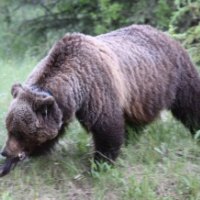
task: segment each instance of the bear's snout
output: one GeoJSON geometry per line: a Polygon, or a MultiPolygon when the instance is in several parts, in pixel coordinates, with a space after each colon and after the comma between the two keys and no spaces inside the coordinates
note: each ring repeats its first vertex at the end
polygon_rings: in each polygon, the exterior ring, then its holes
{"type": "Polygon", "coordinates": [[[16,157],[12,152],[11,154],[11,150],[10,152],[5,146],[1,152],[1,154],[3,157],[10,158],[16,157]]]}
{"type": "Polygon", "coordinates": [[[15,158],[19,157],[19,154],[23,154],[23,148],[20,144],[14,137],[10,136],[9,138],[8,136],[8,139],[2,151],[1,150],[1,155],[7,158],[15,158]]]}
{"type": "Polygon", "coordinates": [[[9,157],[7,152],[4,148],[1,152],[1,155],[4,157],[9,157]]]}

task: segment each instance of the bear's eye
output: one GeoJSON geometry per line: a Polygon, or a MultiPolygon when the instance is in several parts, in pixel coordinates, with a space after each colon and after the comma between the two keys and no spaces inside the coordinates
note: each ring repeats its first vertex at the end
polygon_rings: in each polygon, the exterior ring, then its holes
{"type": "Polygon", "coordinates": [[[43,117],[47,117],[48,111],[47,112],[47,107],[45,106],[46,107],[42,107],[39,112],[43,117]]]}
{"type": "Polygon", "coordinates": [[[23,140],[24,138],[22,134],[18,132],[14,132],[12,135],[18,140],[23,140]]]}
{"type": "Polygon", "coordinates": [[[42,115],[43,118],[47,118],[50,110],[50,107],[48,106],[44,106],[40,107],[37,111],[37,115],[38,114],[42,115]]]}
{"type": "Polygon", "coordinates": [[[48,113],[48,109],[46,105],[42,110],[41,114],[42,114],[43,117],[47,117],[48,113]]]}

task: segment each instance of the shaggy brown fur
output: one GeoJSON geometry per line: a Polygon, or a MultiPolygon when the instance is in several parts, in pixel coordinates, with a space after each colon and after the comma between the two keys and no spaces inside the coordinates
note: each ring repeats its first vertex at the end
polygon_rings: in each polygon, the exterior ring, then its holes
{"type": "Polygon", "coordinates": [[[8,132],[8,140],[3,154],[9,157],[15,157],[22,151],[29,155],[39,154],[49,149],[61,135],[64,127],[76,116],[80,122],[88,131],[92,132],[96,151],[95,155],[95,159],[102,159],[104,156],[114,160],[117,156],[124,137],[124,125],[126,120],[130,122],[135,126],[142,126],[151,122],[158,116],[161,110],[166,109],[171,110],[175,117],[179,120],[192,131],[200,128],[200,105],[199,101],[200,93],[200,81],[198,73],[185,50],[181,47],[179,43],[173,40],[165,34],[149,26],[141,25],[134,25],[95,37],[77,33],[65,36],[55,44],[48,54],[38,65],[33,71],[23,86],[21,85],[13,85],[12,92],[14,99],[10,107],[6,121],[8,132]]]}

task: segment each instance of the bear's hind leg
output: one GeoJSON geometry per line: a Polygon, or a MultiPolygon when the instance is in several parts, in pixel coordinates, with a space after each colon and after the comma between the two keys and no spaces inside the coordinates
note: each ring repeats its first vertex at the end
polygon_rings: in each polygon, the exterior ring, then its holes
{"type": "Polygon", "coordinates": [[[200,82],[199,78],[195,78],[197,79],[191,79],[186,82],[187,79],[185,79],[186,84],[185,85],[182,89],[179,89],[177,93],[176,98],[171,108],[172,113],[175,117],[177,119],[181,121],[190,131],[192,135],[195,135],[196,131],[200,128],[200,105],[199,101],[200,95],[200,82]]]}
{"type": "Polygon", "coordinates": [[[184,126],[189,129],[189,130],[192,135],[195,135],[196,130],[194,126],[195,124],[192,118],[189,113],[191,111],[184,109],[186,108],[179,106],[181,105],[176,105],[178,106],[173,106],[173,108],[171,110],[173,115],[177,120],[181,121],[184,126]]]}

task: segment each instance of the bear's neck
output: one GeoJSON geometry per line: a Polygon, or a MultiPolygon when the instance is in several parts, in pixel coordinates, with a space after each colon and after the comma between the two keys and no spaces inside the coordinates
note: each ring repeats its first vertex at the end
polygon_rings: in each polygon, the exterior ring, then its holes
{"type": "Polygon", "coordinates": [[[63,67],[53,67],[53,64],[49,61],[51,61],[50,56],[47,56],[38,64],[29,76],[25,83],[27,85],[30,87],[34,87],[51,95],[55,98],[56,102],[63,113],[63,122],[67,122],[74,117],[76,112],[79,110],[82,105],[84,100],[88,93],[89,89],[87,84],[83,84],[80,79],[77,75],[78,74],[71,69],[73,68],[67,68],[67,66],[63,67]]]}
{"type": "Polygon", "coordinates": [[[76,113],[80,108],[82,104],[83,97],[81,96],[82,92],[78,90],[82,89],[80,87],[76,87],[76,84],[70,83],[70,81],[67,81],[60,83],[60,85],[53,84],[53,80],[48,80],[50,81],[45,81],[46,84],[36,83],[29,85],[30,89],[35,91],[45,93],[48,95],[53,96],[61,111],[63,115],[63,122],[66,123],[70,122],[75,116],[76,113]]]}

